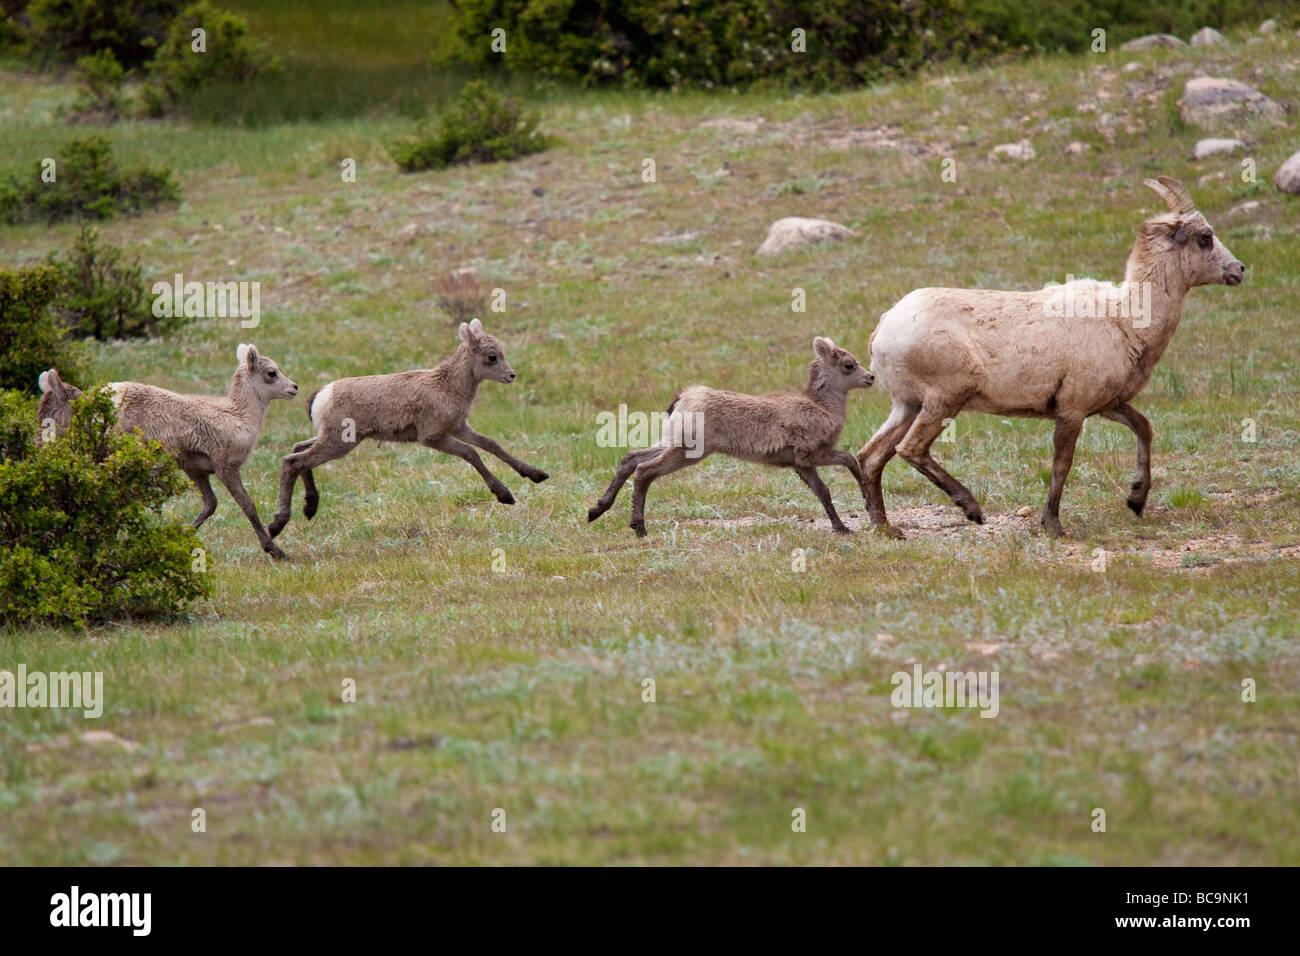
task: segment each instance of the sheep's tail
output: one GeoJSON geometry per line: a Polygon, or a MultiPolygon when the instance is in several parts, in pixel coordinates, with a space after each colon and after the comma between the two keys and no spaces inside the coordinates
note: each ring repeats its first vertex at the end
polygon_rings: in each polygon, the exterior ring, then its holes
{"type": "Polygon", "coordinates": [[[678,389],[666,410],[667,415],[671,415],[679,402],[683,389],[678,389]]]}
{"type": "Polygon", "coordinates": [[[868,342],[868,354],[869,360],[873,353],[872,349],[873,347],[874,337],[875,339],[879,327],[871,333],[868,342]]]}
{"type": "Polygon", "coordinates": [[[314,424],[314,418],[312,412],[315,399],[319,395],[321,390],[318,389],[309,396],[307,403],[307,412],[309,419],[314,424]]]}

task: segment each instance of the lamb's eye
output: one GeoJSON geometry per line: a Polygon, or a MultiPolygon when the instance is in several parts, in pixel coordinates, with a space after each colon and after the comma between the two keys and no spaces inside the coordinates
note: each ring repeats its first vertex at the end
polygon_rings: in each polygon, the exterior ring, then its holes
{"type": "Polygon", "coordinates": [[[490,354],[486,356],[486,360],[487,364],[495,364],[498,358],[496,354],[490,354]]]}
{"type": "Polygon", "coordinates": [[[854,362],[846,362],[843,367],[845,373],[851,373],[854,369],[856,367],[854,362]]]}
{"type": "Polygon", "coordinates": [[[274,370],[270,370],[266,373],[269,379],[275,379],[278,373],[274,370]]]}
{"type": "Polygon", "coordinates": [[[1213,238],[1212,234],[1204,234],[1199,238],[1198,243],[1199,246],[1204,249],[1209,249],[1213,243],[1213,238]]]}

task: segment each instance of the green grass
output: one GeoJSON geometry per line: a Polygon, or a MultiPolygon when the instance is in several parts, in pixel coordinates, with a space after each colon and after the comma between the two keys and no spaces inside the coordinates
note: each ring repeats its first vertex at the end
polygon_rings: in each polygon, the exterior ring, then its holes
{"type": "MultiPolygon", "coordinates": [[[[519,162],[406,177],[387,160],[383,146],[408,125],[397,109],[240,125],[121,123],[108,131],[119,154],[174,167],[186,195],[178,211],[106,224],[103,237],[141,256],[146,277],[261,280],[262,326],[199,320],[166,340],[95,347],[97,374],[210,393],[227,387],[237,342],[250,338],[309,392],[334,377],[432,365],[456,346],[454,325],[434,306],[433,275],[465,266],[507,292],[507,312],[483,316],[521,376],[513,386],[484,385],[472,422],[554,476],[536,487],[491,462],[520,503],[501,507],[467,466],[413,445],[371,445],[317,471],[322,510],[309,525],[297,511],[281,541],[293,560],[271,564],[228,495],[203,531],[216,593],[182,622],[0,634],[0,668],[103,670],[108,699],[102,720],[35,709],[0,713],[0,858],[13,863],[1294,863],[1300,860],[1293,796],[1300,696],[1295,300],[1299,206],[1267,182],[1295,145],[1289,128],[1249,127],[1260,183],[1240,183],[1238,159],[1188,160],[1197,133],[1170,121],[1187,64],[1294,97],[1295,27],[1267,44],[1208,51],[1049,58],[823,96],[538,92],[532,101],[563,145],[519,162]],[[1042,506],[1051,425],[970,414],[935,454],[982,499],[990,525],[969,526],[926,480],[896,461],[886,470],[886,498],[912,539],[836,538],[810,524],[818,503],[792,475],[714,459],[653,487],[645,542],[627,530],[627,496],[595,526],[583,520],[622,451],[596,446],[597,413],[619,407],[657,411],[685,383],[761,392],[801,384],[816,333],[864,354],[878,315],[915,286],[944,284],[1034,288],[1071,274],[1118,278],[1140,219],[1160,207],[1140,180],[1158,172],[1180,177],[1249,271],[1242,287],[1195,289],[1170,349],[1137,404],[1154,422],[1156,482],[1147,516],[1136,521],[1124,506],[1135,450],[1127,430],[1093,419],[1082,437],[1061,515],[1072,538],[1054,543],[1014,512],[1042,506]],[[918,661],[928,669],[997,669],[1001,714],[892,709],[890,676],[918,661]],[[829,214],[860,237],[762,262],[751,255],[775,217],[829,214]],[[1031,138],[1040,158],[1024,166],[984,160],[995,143],[1031,138]],[[896,123],[901,149],[852,145],[854,133],[896,123]],[[85,729],[110,730],[139,749],[79,744],[85,729]],[[1083,100],[1121,118],[1104,134],[1083,100]],[[357,183],[341,182],[337,162],[358,158],[357,183]],[[1245,198],[1263,203],[1249,218],[1227,216],[1245,198]],[[808,313],[790,312],[793,288],[807,291],[808,313]],[[1107,809],[1107,833],[1090,831],[1094,807],[1107,809]],[[957,183],[940,180],[942,158],[957,160],[957,183]],[[790,832],[794,808],[808,811],[807,833],[790,832]],[[645,157],[656,159],[658,183],[640,181],[645,157]],[[508,832],[492,832],[493,809],[506,810],[508,832]],[[1258,682],[1258,702],[1242,702],[1244,679],[1258,682]],[[343,680],[356,680],[357,703],[341,701],[343,680]],[[1091,147],[1079,158],[1060,154],[1073,139],[1091,147]],[[208,832],[190,831],[201,806],[208,832]]],[[[72,135],[52,114],[74,91],[50,78],[0,74],[0,127],[22,169],[72,135]]],[[[302,400],[274,405],[244,479],[268,516],[282,454],[310,431],[302,400]]],[[[30,261],[71,243],[73,225],[0,231],[0,265],[30,261]]],[[[855,393],[842,444],[856,450],[886,415],[886,394],[855,393]]],[[[862,511],[850,478],[826,471],[841,512],[862,511]]],[[[390,57],[412,65],[426,45],[404,36],[390,57]]],[[[180,520],[196,513],[196,495],[172,506],[180,520]]],[[[378,41],[357,70],[390,56],[378,41]]]]}

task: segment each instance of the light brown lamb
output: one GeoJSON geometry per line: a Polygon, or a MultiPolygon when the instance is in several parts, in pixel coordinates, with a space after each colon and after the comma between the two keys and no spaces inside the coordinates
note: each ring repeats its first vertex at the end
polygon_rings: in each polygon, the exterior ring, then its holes
{"type": "Polygon", "coordinates": [[[472,445],[495,455],[524,477],[540,484],[549,474],[510,455],[498,443],[474,430],[466,421],[481,381],[490,380],[510,384],[517,375],[507,361],[501,341],[484,331],[478,318],[458,326],[462,343],[452,355],[433,369],[334,380],[310,397],[308,412],[318,431],[314,437],[297,443],[283,461],[278,510],[269,528],[274,538],[290,520],[293,487],[301,475],[305,491],[303,515],[310,520],[317,511],[319,497],[311,469],[348,454],[366,437],[381,441],[414,442],[462,458],[478,472],[499,502],[516,503],[508,488],[486,467],[472,445]]]}
{"type": "MultiPolygon", "coordinates": [[[[216,510],[217,501],[208,477],[214,474],[221,480],[249,520],[264,551],[279,559],[285,555],[261,523],[255,506],[243,484],[239,471],[256,444],[269,401],[276,399],[290,399],[298,393],[298,386],[284,375],[274,361],[260,355],[254,345],[240,344],[237,349],[238,364],[227,396],[184,395],[136,382],[115,382],[108,385],[118,412],[118,428],[138,431],[144,438],[161,442],[174,456],[201,493],[204,506],[192,525],[197,528],[216,510]]],[[[53,421],[56,433],[66,428],[71,413],[70,402],[82,392],[62,382],[53,368],[39,377],[43,394],[39,412],[43,431],[53,421]]]]}
{"type": "Polygon", "coordinates": [[[692,385],[679,391],[670,405],[660,441],[652,447],[631,451],[623,457],[607,490],[588,512],[588,521],[595,521],[611,507],[622,485],[634,474],[631,526],[639,536],[645,536],[644,507],[647,489],[655,479],[697,463],[714,452],[769,466],[791,468],[815,494],[826,511],[835,532],[850,533],[836,512],[829,491],[815,470],[820,466],[841,464],[853,474],[865,494],[858,462],[850,452],[834,447],[845,424],[848,391],[871,386],[875,377],[850,354],[825,337],[816,337],[807,386],[801,393],[780,393],[754,396],[692,385]]]}
{"type": "Polygon", "coordinates": [[[1138,439],[1137,469],[1126,504],[1140,517],[1150,490],[1151,425],[1129,402],[1144,388],[1179,324],[1184,296],[1193,286],[1241,283],[1245,268],[1218,239],[1184,187],[1174,179],[1144,180],[1173,210],[1144,221],[1132,249],[1121,286],[1085,279],[1030,292],[924,288],[909,293],[882,317],[870,341],[871,366],[892,399],[891,414],[858,455],[868,492],[869,517],[874,526],[901,538],[887,521],[881,487],[881,472],[895,452],[944,491],[971,521],[982,523],[982,511],[971,491],[946,472],[930,454],[931,445],[949,422],[965,409],[1000,415],[1055,419],[1052,484],[1039,522],[1053,535],[1063,534],[1059,518],[1060,499],[1084,419],[1096,414],[1129,427],[1138,439]]]}

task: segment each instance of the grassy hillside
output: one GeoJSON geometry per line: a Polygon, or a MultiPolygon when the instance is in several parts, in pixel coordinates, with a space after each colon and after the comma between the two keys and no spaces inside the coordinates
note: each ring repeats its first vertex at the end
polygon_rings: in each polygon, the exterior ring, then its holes
{"type": "MultiPolygon", "coordinates": [[[[272,564],[228,495],[203,530],[215,596],[181,623],[0,633],[0,668],[103,670],[108,701],[101,721],[57,711],[8,711],[0,719],[0,858],[14,863],[1297,863],[1295,760],[1300,694],[1295,300],[1300,282],[1300,203],[1272,189],[1271,172],[1298,147],[1294,124],[1243,126],[1260,181],[1243,184],[1239,157],[1190,160],[1198,131],[1181,125],[1174,104],[1193,72],[1236,77],[1295,105],[1300,52],[1293,25],[1266,42],[1219,49],[1043,58],[831,96],[544,94],[535,100],[562,146],[518,162],[407,177],[394,170],[383,145],[409,125],[400,113],[250,125],[123,123],[108,130],[118,154],[172,166],[186,191],[180,210],[107,224],[104,237],[141,255],[146,277],[260,280],[261,327],[200,320],[167,340],[97,347],[97,372],[185,391],[224,391],[238,342],[251,339],[305,389],[303,399],[273,405],[244,479],[265,517],[273,511],[280,456],[309,432],[304,395],[335,377],[430,366],[456,347],[455,325],[434,307],[433,277],[464,267],[507,294],[506,312],[482,316],[521,376],[512,386],[483,385],[472,423],[554,477],[537,487],[490,460],[520,503],[499,506],[465,464],[413,445],[370,445],[318,471],[322,510],[310,524],[298,512],[280,540],[293,560],[272,564]],[[644,542],[627,530],[628,496],[595,526],[583,519],[623,451],[596,445],[598,412],[659,409],[686,383],[762,392],[802,384],[816,333],[864,356],[877,316],[913,287],[942,284],[1031,289],[1071,274],[1118,278],[1140,220],[1163,207],[1140,181],[1159,172],[1181,178],[1248,273],[1244,285],[1193,290],[1178,333],[1138,405],[1154,422],[1156,484],[1144,519],[1123,507],[1136,449],[1126,429],[1093,419],[1082,438],[1061,514],[1071,538],[1049,541],[1035,524],[1050,474],[1050,424],[970,414],[935,454],[982,499],[989,523],[973,527],[923,478],[896,460],[885,472],[886,503],[909,540],[830,536],[814,498],[793,475],[714,458],[651,489],[644,542]],[[911,666],[1000,672],[1001,712],[894,710],[889,676],[911,666]],[[859,238],[763,261],[752,254],[775,217],[823,214],[852,226],[859,238]],[[993,145],[1026,138],[1039,158],[1024,164],[989,161],[993,145]],[[357,183],[341,182],[337,163],[357,158],[357,183]],[[807,833],[790,831],[794,808],[808,811],[807,833]],[[191,832],[192,809],[206,809],[207,833],[191,832]],[[83,743],[85,730],[111,731],[118,741],[83,743]],[[806,290],[807,313],[791,312],[792,289],[806,290]],[[1258,702],[1241,701],[1242,679],[1257,681],[1258,702]],[[1091,832],[1096,807],[1107,809],[1107,833],[1091,832]],[[656,160],[657,183],[641,181],[643,159],[656,160]],[[341,702],[343,680],[356,680],[357,703],[341,702]],[[493,809],[506,810],[507,833],[491,830],[493,809]],[[642,702],[643,679],[656,680],[657,702],[642,702]],[[941,180],[943,159],[956,160],[957,182],[941,180]],[[1242,442],[1243,419],[1256,422],[1258,442],[1242,442]]],[[[74,132],[52,116],[72,88],[13,70],[0,75],[0,129],[15,165],[50,154],[74,132]]],[[[418,68],[415,33],[348,22],[376,77],[418,68]]],[[[8,267],[69,245],[75,226],[0,230],[0,264],[8,267]]],[[[855,450],[885,417],[886,394],[854,394],[842,444],[855,450]]],[[[848,475],[823,471],[850,524],[861,526],[862,504],[848,475]]],[[[196,494],[173,507],[187,521],[200,507],[196,494]]]]}

